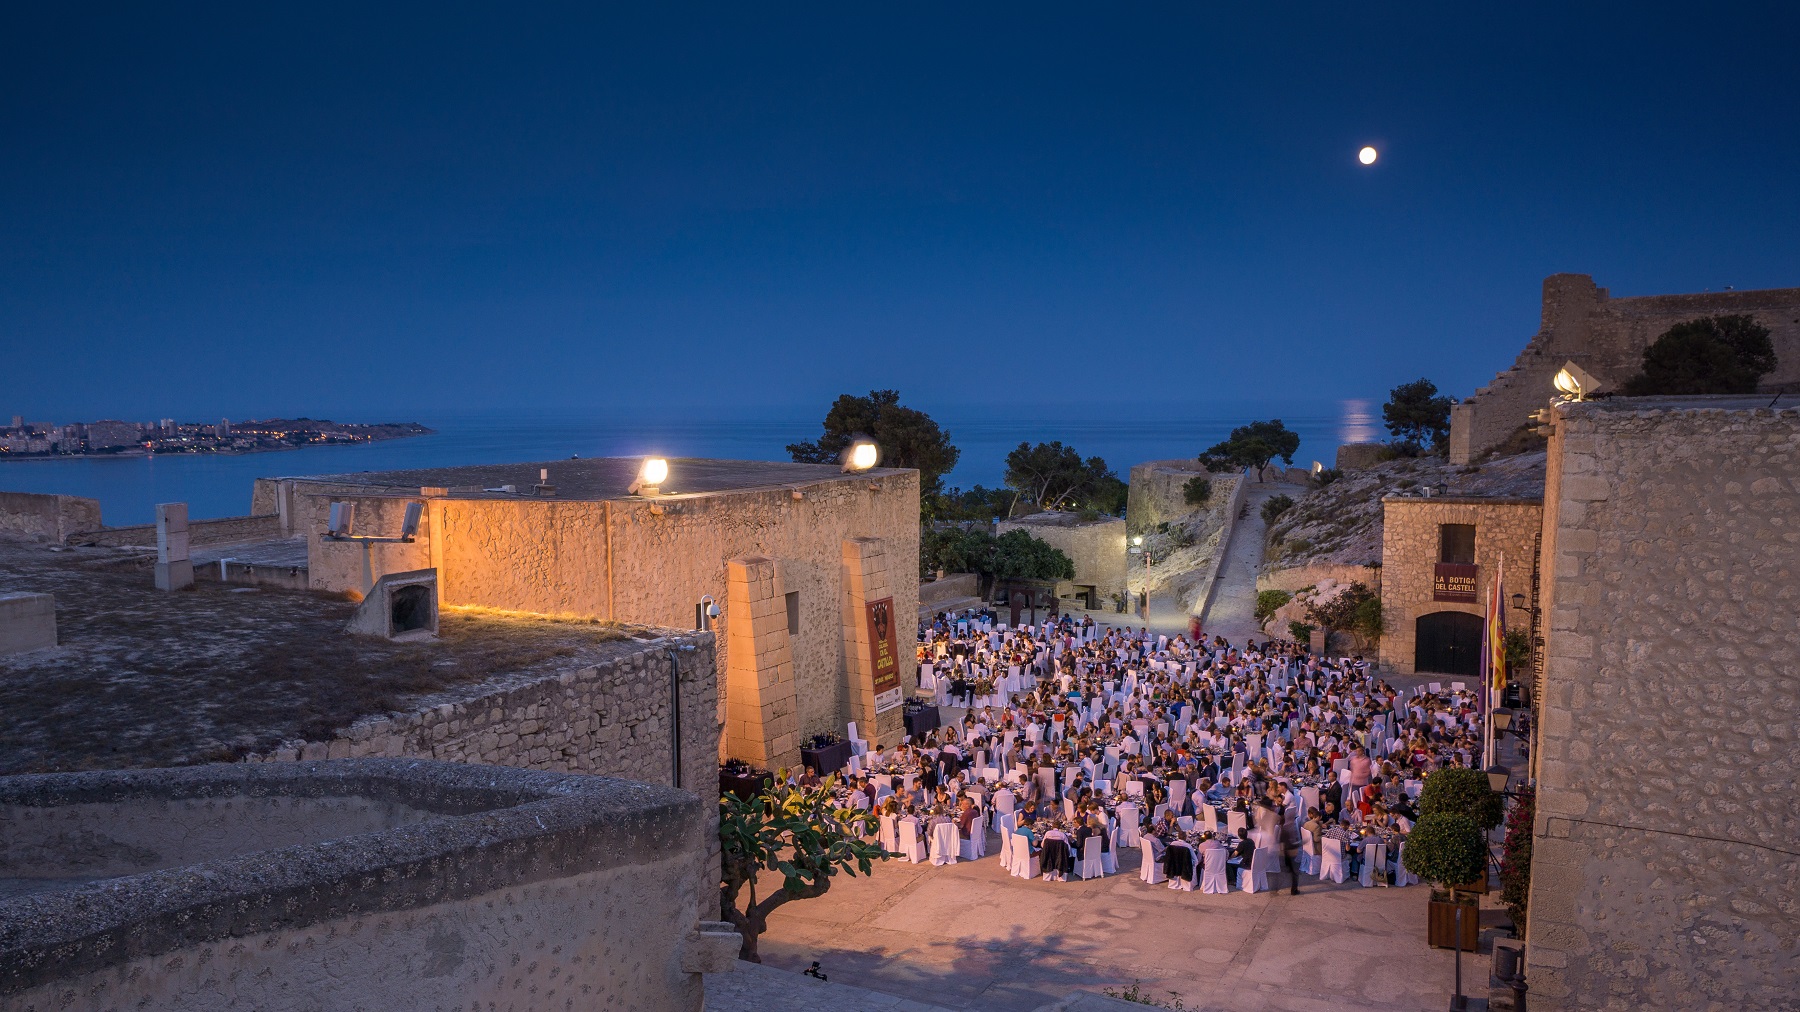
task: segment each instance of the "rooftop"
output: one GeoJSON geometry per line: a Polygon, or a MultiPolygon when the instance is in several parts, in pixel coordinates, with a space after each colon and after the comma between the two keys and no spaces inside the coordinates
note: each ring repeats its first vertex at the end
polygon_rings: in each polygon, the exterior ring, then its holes
{"type": "MultiPolygon", "coordinates": [[[[282,476],[286,480],[369,486],[372,494],[418,495],[421,488],[444,488],[452,498],[533,499],[532,487],[540,482],[540,470],[547,470],[557,500],[595,501],[626,498],[643,462],[643,457],[608,457],[341,474],[282,476]],[[505,484],[515,486],[515,493],[498,491],[505,484]]],[[[879,468],[847,475],[837,465],[669,457],[669,476],[660,487],[663,496],[704,495],[906,474],[905,469],[879,468]]]]}
{"type": "Polygon", "coordinates": [[[1800,411],[1800,394],[1763,394],[1748,395],[1713,395],[1622,397],[1604,397],[1593,400],[1562,403],[1562,408],[1592,412],[1631,412],[1636,413],[1656,411],[1749,411],[1772,410],[1787,412],[1800,411]]]}
{"type": "Polygon", "coordinates": [[[338,595],[201,581],[190,592],[166,593],[153,590],[151,555],[105,548],[59,548],[0,540],[0,587],[55,594],[59,647],[0,657],[0,774],[165,766],[232,759],[298,739],[321,740],[358,719],[496,678],[556,674],[642,648],[637,628],[443,608],[438,641],[401,643],[342,632],[356,605],[338,595]]]}

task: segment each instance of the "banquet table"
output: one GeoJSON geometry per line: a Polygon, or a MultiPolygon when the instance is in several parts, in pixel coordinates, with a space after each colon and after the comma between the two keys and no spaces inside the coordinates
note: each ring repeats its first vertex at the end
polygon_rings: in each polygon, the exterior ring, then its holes
{"type": "Polygon", "coordinates": [[[770,773],[760,770],[750,770],[741,774],[730,772],[722,768],[719,774],[721,793],[728,792],[745,800],[751,800],[757,797],[765,787],[773,783],[773,778],[770,773]]]}
{"type": "Polygon", "coordinates": [[[908,708],[903,717],[907,733],[917,741],[922,740],[925,735],[940,728],[941,720],[939,712],[935,706],[927,706],[916,710],[908,708]]]}
{"type": "Polygon", "coordinates": [[[802,763],[808,768],[822,776],[836,772],[847,764],[851,754],[852,744],[848,741],[842,741],[819,748],[801,748],[802,763]]]}

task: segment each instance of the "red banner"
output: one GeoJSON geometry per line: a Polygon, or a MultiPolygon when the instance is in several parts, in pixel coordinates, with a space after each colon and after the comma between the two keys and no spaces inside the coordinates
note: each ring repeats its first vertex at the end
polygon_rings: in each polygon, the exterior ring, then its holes
{"type": "Polygon", "coordinates": [[[873,690],[877,698],[878,709],[883,709],[881,696],[893,692],[897,697],[900,687],[900,667],[897,649],[897,632],[892,597],[866,603],[873,690]]]}
{"type": "Polygon", "coordinates": [[[1478,578],[1478,565],[1472,564],[1438,563],[1435,567],[1433,577],[1433,597],[1434,601],[1465,602],[1472,603],[1478,600],[1477,586],[1478,578]]]}

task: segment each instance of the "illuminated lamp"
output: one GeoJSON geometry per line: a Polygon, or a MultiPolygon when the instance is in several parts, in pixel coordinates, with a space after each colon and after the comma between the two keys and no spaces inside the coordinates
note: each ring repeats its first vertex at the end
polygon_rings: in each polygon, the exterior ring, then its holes
{"type": "Polygon", "coordinates": [[[637,479],[628,489],[629,494],[652,497],[660,494],[660,486],[669,476],[669,467],[666,458],[650,457],[644,459],[637,479]]]}
{"type": "Polygon", "coordinates": [[[842,458],[842,471],[847,472],[856,472],[865,471],[875,466],[879,459],[879,448],[875,442],[865,437],[860,437],[855,439],[847,446],[842,458]]]}

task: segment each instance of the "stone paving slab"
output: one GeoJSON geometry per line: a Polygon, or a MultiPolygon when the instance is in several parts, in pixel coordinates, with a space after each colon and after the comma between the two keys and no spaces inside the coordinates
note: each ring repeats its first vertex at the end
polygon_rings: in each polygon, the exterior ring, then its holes
{"type": "MultiPolygon", "coordinates": [[[[995,856],[942,868],[884,861],[870,877],[837,878],[826,896],[785,905],[774,913],[760,947],[767,964],[796,971],[817,959],[832,980],[950,1008],[1030,1012],[1077,995],[1140,983],[1143,993],[1167,1002],[1178,995],[1187,1008],[1284,1012],[1395,1009],[1434,1012],[1447,1004],[1452,988],[1453,954],[1425,945],[1427,888],[1369,888],[1303,880],[1302,895],[1178,893],[1139,881],[1137,853],[1129,850],[1121,858],[1121,874],[1092,882],[1027,882],[1004,875],[995,856]]],[[[1464,981],[1485,980],[1486,956],[1465,955],[1464,981]]]]}
{"type": "Polygon", "coordinates": [[[705,975],[705,1012],[869,1012],[952,1012],[941,1007],[847,984],[818,980],[799,973],[764,965],[740,961],[733,972],[705,975]]]}

